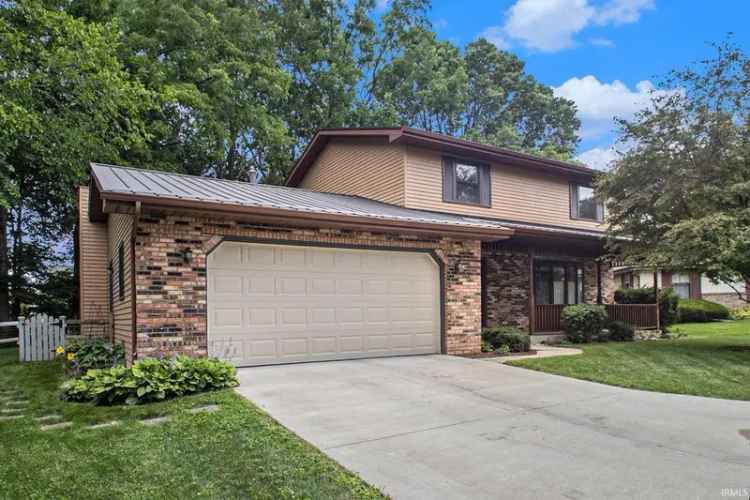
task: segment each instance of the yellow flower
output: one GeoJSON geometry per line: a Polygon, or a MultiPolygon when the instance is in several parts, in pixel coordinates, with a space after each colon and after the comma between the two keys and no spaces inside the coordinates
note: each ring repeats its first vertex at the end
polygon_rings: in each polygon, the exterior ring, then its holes
{"type": "Polygon", "coordinates": [[[67,359],[68,361],[72,361],[75,357],[75,353],[71,352],[67,354],[67,359]]]}
{"type": "Polygon", "coordinates": [[[62,346],[58,346],[55,351],[57,355],[61,355],[65,353],[65,348],[62,346]]]}

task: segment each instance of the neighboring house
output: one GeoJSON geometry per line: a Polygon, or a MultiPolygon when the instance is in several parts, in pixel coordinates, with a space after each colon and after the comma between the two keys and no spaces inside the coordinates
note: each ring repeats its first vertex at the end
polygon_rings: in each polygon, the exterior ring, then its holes
{"type": "MultiPolygon", "coordinates": [[[[661,271],[656,272],[658,288],[671,287],[683,299],[704,299],[719,303],[731,308],[737,308],[747,305],[746,298],[750,290],[750,284],[739,280],[732,283],[714,283],[707,277],[698,273],[691,272],[661,271]]],[[[654,272],[636,269],[626,266],[613,268],[617,285],[624,288],[653,287],[654,279],[654,272]]]]}
{"type": "Polygon", "coordinates": [[[286,188],[95,164],[91,166],[91,185],[80,189],[80,241],[81,317],[85,320],[105,310],[112,312],[114,339],[125,344],[130,359],[161,353],[226,356],[239,365],[250,365],[423,353],[479,353],[481,326],[513,325],[533,333],[559,331],[563,304],[610,302],[616,283],[608,264],[603,261],[603,212],[592,191],[593,169],[407,128],[322,130],[316,134],[290,174],[286,188]]]}

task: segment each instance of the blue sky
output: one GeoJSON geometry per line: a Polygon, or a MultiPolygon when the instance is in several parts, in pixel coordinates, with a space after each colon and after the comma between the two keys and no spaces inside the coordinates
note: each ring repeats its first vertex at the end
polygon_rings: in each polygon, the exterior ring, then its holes
{"type": "Polygon", "coordinates": [[[592,166],[604,168],[616,153],[611,149],[616,137],[612,130],[612,116],[629,116],[647,103],[648,93],[655,83],[671,69],[683,67],[713,54],[708,42],[721,41],[732,31],[735,43],[750,51],[750,1],[745,0],[486,0],[453,1],[449,0],[433,0],[431,18],[439,37],[463,46],[482,35],[503,49],[512,51],[527,63],[527,70],[540,81],[555,88],[555,92],[576,101],[583,124],[579,158],[592,166]]]}

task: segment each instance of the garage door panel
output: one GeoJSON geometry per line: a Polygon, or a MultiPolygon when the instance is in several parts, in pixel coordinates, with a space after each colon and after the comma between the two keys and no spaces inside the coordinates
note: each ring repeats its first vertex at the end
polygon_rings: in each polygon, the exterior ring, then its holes
{"type": "Polygon", "coordinates": [[[277,312],[275,308],[266,308],[252,307],[247,309],[247,326],[252,327],[275,326],[277,322],[276,317],[277,312]]]}
{"type": "Polygon", "coordinates": [[[321,355],[328,354],[332,355],[338,353],[338,338],[331,336],[324,337],[314,338],[310,339],[310,350],[311,354],[321,355]]]}
{"type": "Polygon", "coordinates": [[[247,365],[439,352],[439,278],[436,264],[426,254],[397,252],[271,245],[227,242],[220,245],[208,259],[209,291],[209,351],[240,365],[247,365]]]}

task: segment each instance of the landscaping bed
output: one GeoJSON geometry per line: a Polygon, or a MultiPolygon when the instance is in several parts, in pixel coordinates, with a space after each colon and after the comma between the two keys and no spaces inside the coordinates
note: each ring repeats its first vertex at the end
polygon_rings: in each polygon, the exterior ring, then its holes
{"type": "Polygon", "coordinates": [[[550,373],[625,387],[663,392],[731,399],[750,400],[750,320],[681,324],[670,327],[674,338],[666,340],[580,344],[583,354],[578,356],[509,361],[508,364],[550,373]]]}
{"type": "Polygon", "coordinates": [[[132,406],[96,406],[59,400],[59,388],[64,378],[61,363],[18,363],[16,349],[0,349],[0,406],[3,416],[14,418],[0,420],[0,481],[3,498],[269,498],[384,498],[380,492],[277,423],[266,414],[230,389],[202,393],[159,402],[132,406]]]}

